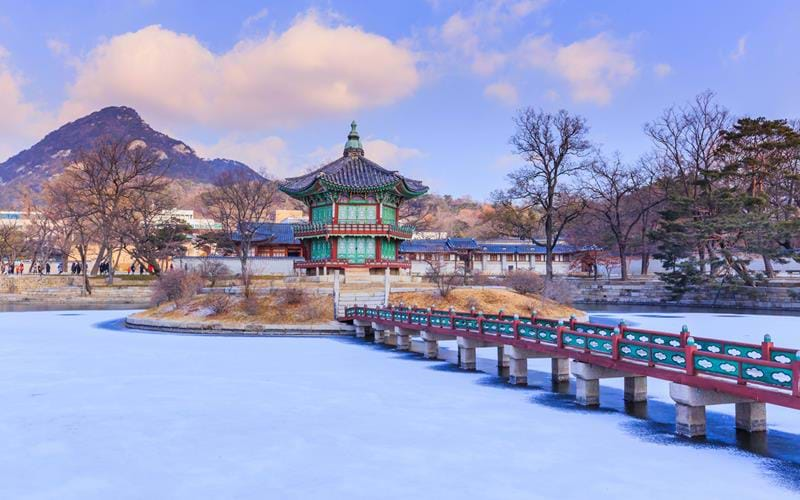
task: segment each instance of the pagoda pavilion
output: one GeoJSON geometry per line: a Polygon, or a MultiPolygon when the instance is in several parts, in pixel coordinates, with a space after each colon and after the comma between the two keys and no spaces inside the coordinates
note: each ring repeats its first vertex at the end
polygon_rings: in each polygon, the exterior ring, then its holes
{"type": "Polygon", "coordinates": [[[403,177],[395,171],[391,171],[366,158],[354,121],[341,158],[305,175],[286,179],[280,189],[290,196],[304,202],[310,211],[308,223],[294,225],[294,235],[302,242],[306,259],[295,263],[296,269],[305,269],[308,274],[326,274],[331,270],[362,270],[373,273],[388,269],[393,273],[410,268],[410,263],[399,259],[399,242],[412,238],[414,227],[398,225],[399,206],[405,200],[427,193],[428,187],[417,181],[403,177]]]}

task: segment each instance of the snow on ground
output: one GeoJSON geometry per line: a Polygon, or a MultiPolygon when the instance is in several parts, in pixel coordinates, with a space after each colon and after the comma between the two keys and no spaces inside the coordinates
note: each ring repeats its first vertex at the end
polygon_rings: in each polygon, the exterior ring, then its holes
{"type": "MultiPolygon", "coordinates": [[[[125,315],[121,311],[0,313],[0,498],[27,499],[288,498],[433,498],[528,499],[643,498],[788,498],[800,492],[796,435],[775,432],[787,458],[772,458],[741,450],[720,430],[705,444],[674,438],[660,395],[648,405],[656,420],[636,418],[621,411],[621,393],[604,383],[603,408],[594,411],[576,408],[571,394],[553,394],[543,372],[532,371],[530,388],[515,389],[491,373],[461,373],[446,361],[431,362],[355,340],[324,338],[261,338],[166,335],[109,328],[107,322],[125,315]]],[[[797,432],[799,416],[787,413],[780,424],[797,432]]],[[[787,323],[797,330],[797,317],[787,323]]],[[[482,368],[495,362],[483,360],[482,368]]]]}

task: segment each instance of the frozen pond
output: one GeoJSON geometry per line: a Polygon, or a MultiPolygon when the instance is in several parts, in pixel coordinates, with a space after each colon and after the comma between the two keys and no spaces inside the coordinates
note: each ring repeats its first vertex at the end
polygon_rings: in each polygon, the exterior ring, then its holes
{"type": "MultiPolygon", "coordinates": [[[[0,498],[18,499],[303,498],[529,499],[572,498],[787,498],[800,496],[800,412],[768,406],[769,438],[751,441],[733,432],[732,407],[709,407],[709,438],[698,443],[672,435],[674,412],[665,384],[650,380],[651,399],[645,406],[624,407],[618,381],[603,381],[600,410],[585,410],[574,405],[574,387],[551,387],[548,377],[549,364],[530,360],[529,388],[511,388],[496,373],[493,348],[479,350],[481,372],[463,373],[445,361],[424,361],[419,357],[349,339],[256,338],[165,335],[119,329],[122,311],[0,312],[0,498]]],[[[643,327],[677,330],[685,323],[699,336],[722,336],[758,341],[764,333],[771,333],[776,345],[800,346],[800,317],[687,313],[618,313],[606,311],[593,315],[593,320],[616,321],[620,318],[643,327]]]]}

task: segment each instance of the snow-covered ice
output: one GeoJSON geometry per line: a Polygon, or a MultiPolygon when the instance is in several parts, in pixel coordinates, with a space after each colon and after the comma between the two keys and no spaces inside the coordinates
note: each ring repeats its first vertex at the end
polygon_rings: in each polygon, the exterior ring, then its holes
{"type": "MultiPolygon", "coordinates": [[[[574,498],[790,498],[800,492],[800,413],[769,406],[770,434],[767,451],[757,454],[738,447],[727,407],[709,409],[710,440],[698,443],[674,437],[666,384],[650,381],[649,419],[626,415],[616,381],[603,381],[602,408],[596,411],[575,407],[572,394],[555,394],[547,382],[546,364],[530,361],[532,388],[512,388],[491,373],[463,373],[444,361],[431,362],[352,339],[314,338],[261,338],[166,335],[112,328],[111,321],[125,316],[125,311],[0,312],[0,499],[300,498],[432,498],[527,499],[574,498]]],[[[699,336],[715,336],[723,332],[753,341],[770,332],[778,345],[797,345],[798,318],[765,316],[730,318],[723,315],[645,315],[606,313],[596,316],[675,331],[685,322],[699,336]],[[718,331],[700,331],[701,323],[718,331]]],[[[481,349],[482,366],[491,372],[493,349],[481,349]]]]}

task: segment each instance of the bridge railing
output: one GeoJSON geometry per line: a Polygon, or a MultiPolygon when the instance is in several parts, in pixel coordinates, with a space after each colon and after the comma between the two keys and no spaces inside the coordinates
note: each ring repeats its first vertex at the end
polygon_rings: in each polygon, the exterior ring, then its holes
{"type": "Polygon", "coordinates": [[[573,318],[568,321],[541,318],[534,315],[529,318],[499,314],[488,314],[405,307],[378,308],[359,306],[346,307],[345,317],[384,320],[423,328],[428,327],[479,334],[500,340],[511,339],[544,344],[572,351],[577,351],[642,365],[683,372],[689,375],[703,377],[718,377],[734,380],[740,385],[754,384],[783,391],[790,390],[793,396],[800,397],[800,353],[792,349],[775,347],[768,335],[761,344],[727,341],[718,339],[690,336],[686,326],[679,334],[627,327],[624,323],[618,327],[577,321],[573,318]]]}

